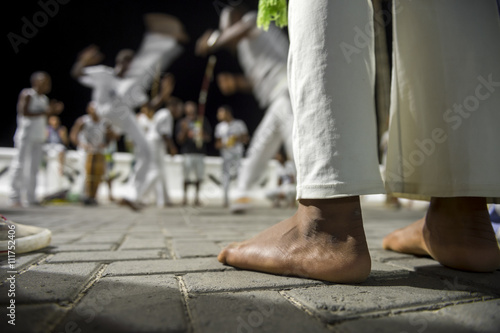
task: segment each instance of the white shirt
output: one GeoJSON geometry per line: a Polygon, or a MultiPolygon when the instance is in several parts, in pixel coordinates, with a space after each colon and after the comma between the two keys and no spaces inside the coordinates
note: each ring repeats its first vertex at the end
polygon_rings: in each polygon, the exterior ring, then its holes
{"type": "Polygon", "coordinates": [[[243,154],[244,150],[244,146],[240,141],[232,142],[235,136],[240,136],[249,133],[245,124],[242,120],[235,119],[230,122],[223,121],[217,124],[215,128],[215,138],[220,139],[224,147],[221,151],[223,157],[225,153],[236,154],[243,154]]]}
{"type": "MultiPolygon", "coordinates": [[[[45,116],[27,117],[21,114],[18,114],[17,119],[17,129],[15,135],[15,140],[22,140],[27,139],[35,141],[44,142],[46,138],[46,133],[47,119],[45,116]]],[[[25,88],[22,93],[27,94],[30,98],[27,108],[30,113],[37,114],[41,114],[46,112],[49,106],[49,100],[47,96],[38,94],[33,88],[25,88]]]]}
{"type": "MultiPolygon", "coordinates": [[[[246,76],[252,83],[255,96],[261,107],[267,107],[274,99],[279,94],[287,90],[287,65],[289,42],[285,34],[272,23],[267,31],[265,31],[255,28],[249,36],[241,40],[237,45],[239,62],[246,76]]],[[[252,11],[244,15],[242,20],[247,21],[256,21],[257,12],[252,11]]]]}
{"type": "Polygon", "coordinates": [[[106,142],[106,134],[109,127],[109,122],[102,118],[96,122],[88,115],[84,115],[82,119],[83,119],[83,125],[80,134],[80,140],[89,146],[90,152],[95,153],[103,153],[104,149],[105,149],[104,145],[106,142]]]}
{"type": "Polygon", "coordinates": [[[145,114],[138,114],[138,121],[139,125],[144,132],[146,138],[150,143],[157,144],[162,144],[164,135],[172,138],[173,130],[173,118],[170,111],[166,107],[155,112],[154,116],[152,118],[148,118],[145,114]]]}

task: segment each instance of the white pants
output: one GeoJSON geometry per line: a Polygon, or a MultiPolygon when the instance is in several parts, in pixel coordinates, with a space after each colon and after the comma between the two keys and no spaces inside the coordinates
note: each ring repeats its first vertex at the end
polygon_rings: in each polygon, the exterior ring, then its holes
{"type": "MultiPolygon", "coordinates": [[[[454,0],[420,1],[403,0],[394,3],[394,62],[391,114],[386,184],[389,190],[405,195],[432,196],[500,196],[500,148],[500,132],[497,127],[500,122],[500,27],[495,0],[483,1],[454,0]],[[464,115],[453,111],[454,104],[463,104],[463,108],[475,107],[464,115]],[[411,172],[404,171],[405,161],[413,162],[411,172]]],[[[370,0],[290,0],[289,27],[291,43],[289,59],[289,82],[294,114],[294,151],[297,170],[297,197],[317,199],[368,194],[385,193],[378,165],[374,100],[374,43],[372,6],[370,0]]]]}
{"type": "Polygon", "coordinates": [[[152,163],[150,165],[147,178],[150,186],[147,190],[148,192],[154,189],[156,204],[159,208],[165,206],[165,204],[170,203],[170,200],[167,189],[167,184],[165,172],[165,160],[164,162],[166,148],[164,144],[160,142],[154,141],[148,141],[152,159],[152,163]]]}
{"type": "Polygon", "coordinates": [[[26,138],[14,140],[17,151],[11,163],[11,187],[10,200],[14,203],[21,203],[23,192],[25,192],[28,205],[33,204],[37,202],[36,197],[37,178],[43,155],[43,142],[26,138]]]}
{"type": "Polygon", "coordinates": [[[290,101],[290,97],[288,93],[283,93],[273,101],[266,111],[264,116],[254,133],[245,159],[242,162],[241,168],[238,175],[237,194],[240,198],[246,196],[249,188],[257,182],[262,174],[262,171],[266,169],[268,163],[275,155],[279,150],[282,145],[284,145],[288,158],[293,160],[293,151],[292,134],[293,122],[292,107],[290,101]]]}
{"type": "Polygon", "coordinates": [[[242,151],[230,152],[232,151],[221,151],[222,163],[222,180],[221,178],[224,194],[224,203],[229,205],[229,194],[230,184],[232,179],[238,176],[238,170],[240,169],[242,158],[242,151]]]}

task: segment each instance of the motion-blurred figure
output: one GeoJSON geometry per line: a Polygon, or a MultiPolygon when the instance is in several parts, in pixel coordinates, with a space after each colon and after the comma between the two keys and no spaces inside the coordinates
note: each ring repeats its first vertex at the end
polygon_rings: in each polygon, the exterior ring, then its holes
{"type": "Polygon", "coordinates": [[[222,48],[236,49],[238,58],[245,75],[237,75],[226,73],[219,74],[217,80],[222,92],[229,95],[238,92],[253,92],[260,106],[266,110],[265,116],[254,133],[244,161],[238,176],[237,197],[231,208],[233,212],[244,212],[249,206],[251,202],[248,193],[249,189],[258,181],[262,171],[284,143],[288,159],[293,160],[292,145],[292,130],[293,118],[287,82],[287,62],[289,42],[284,32],[272,24],[267,31],[256,28],[257,11],[249,11],[244,5],[225,7],[221,14],[219,30],[209,30],[197,40],[196,51],[197,55],[206,55],[222,48]]]}
{"type": "Polygon", "coordinates": [[[149,100],[146,91],[150,89],[151,83],[156,75],[168,66],[179,56],[183,49],[180,43],[185,42],[188,38],[180,21],[171,16],[162,14],[147,14],[145,18],[146,32],[139,50],[136,55],[132,50],[125,49],[119,52],[116,58],[116,64],[114,68],[101,65],[97,66],[104,57],[96,46],[91,46],[81,52],[72,70],[72,76],[76,78],[84,85],[93,89],[92,99],[96,104],[96,108],[98,115],[109,120],[113,125],[122,129],[129,138],[133,141],[135,158],[134,173],[134,192],[121,200],[121,204],[126,204],[135,210],[139,209],[137,202],[150,186],[147,178],[151,156],[147,142],[135,118],[134,108],[148,104],[151,108],[156,109],[162,98],[149,100]]]}

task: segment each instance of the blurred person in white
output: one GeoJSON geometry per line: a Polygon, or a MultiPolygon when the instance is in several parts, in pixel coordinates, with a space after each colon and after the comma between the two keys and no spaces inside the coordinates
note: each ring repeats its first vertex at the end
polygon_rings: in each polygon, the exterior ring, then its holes
{"type": "Polygon", "coordinates": [[[149,165],[152,159],[148,145],[143,133],[138,126],[134,110],[148,103],[154,110],[158,107],[157,103],[161,103],[161,95],[154,99],[149,99],[146,93],[151,87],[152,82],[155,76],[171,64],[183,51],[181,44],[189,40],[182,24],[178,19],[169,15],[157,13],[145,14],[144,21],[147,28],[137,55],[130,49],[121,50],[116,57],[116,63],[114,68],[98,64],[103,60],[103,55],[97,46],[93,45],[87,48],[80,53],[71,71],[72,76],[80,81],[83,85],[92,88],[92,99],[96,104],[97,113],[111,122],[113,126],[119,127],[133,142],[135,163],[134,168],[134,180],[133,189],[119,202],[136,210],[141,209],[137,199],[142,197],[155,179],[148,178],[149,165]]]}
{"type": "Polygon", "coordinates": [[[10,168],[11,189],[10,198],[12,206],[21,207],[25,199],[28,206],[40,205],[36,198],[37,177],[43,155],[43,148],[46,138],[46,134],[47,118],[52,115],[59,115],[63,110],[65,105],[61,102],[56,100],[49,100],[46,94],[50,92],[52,88],[51,78],[49,74],[43,71],[39,71],[32,74],[30,79],[31,87],[23,89],[19,96],[17,106],[17,128],[14,137],[14,145],[16,152],[12,160],[10,168]],[[22,198],[25,193],[26,198],[22,198]]]}
{"type": "Polygon", "coordinates": [[[277,161],[276,172],[278,180],[276,186],[266,193],[266,197],[272,202],[274,207],[280,207],[283,200],[285,203],[285,207],[295,207],[296,201],[296,172],[294,162],[286,159],[286,154],[281,151],[276,154],[275,159],[277,161]]]}
{"type": "Polygon", "coordinates": [[[85,179],[83,203],[90,206],[98,203],[96,198],[99,186],[103,179],[106,169],[106,161],[104,152],[111,139],[114,138],[110,122],[97,114],[95,102],[92,101],[87,104],[87,114],[80,117],[76,120],[70,132],[70,136],[71,140],[74,145],[82,148],[85,152],[85,179]]]}
{"type": "Polygon", "coordinates": [[[235,50],[240,64],[243,70],[243,75],[227,73],[220,73],[217,78],[219,87],[223,93],[228,95],[238,92],[247,92],[253,93],[260,107],[265,110],[265,114],[254,133],[238,175],[236,199],[231,203],[231,210],[236,213],[242,213],[251,207],[252,201],[249,194],[250,188],[258,182],[263,170],[279,149],[284,143],[288,159],[293,159],[292,140],[292,132],[293,118],[287,81],[287,61],[289,42],[285,33],[272,24],[267,31],[260,30],[256,24],[257,12],[248,8],[243,2],[237,5],[225,7],[221,12],[219,29],[214,31],[208,30],[197,40],[196,51],[197,55],[206,55],[217,51],[223,48],[235,50]]]}
{"type": "MultiPolygon", "coordinates": [[[[500,121],[500,22],[495,0],[473,1],[465,0],[405,1],[393,2],[394,47],[391,116],[385,185],[388,192],[415,199],[429,199],[430,203],[426,216],[405,228],[393,232],[384,239],[383,248],[418,255],[428,255],[446,267],[475,272],[492,272],[500,268],[500,251],[489,216],[487,200],[500,200],[500,157],[498,125],[500,121]]],[[[354,283],[364,281],[371,272],[371,260],[364,232],[360,195],[385,193],[379,169],[374,101],[374,55],[373,12],[370,0],[290,0],[289,30],[291,43],[289,62],[289,80],[294,116],[294,149],[297,172],[297,196],[299,204],[296,214],[246,241],[229,245],[219,255],[219,261],[236,267],[278,274],[294,275],[340,283],[354,283]]]]}
{"type": "Polygon", "coordinates": [[[177,107],[175,103],[169,101],[172,97],[170,96],[175,84],[175,79],[173,75],[167,73],[161,80],[161,85],[162,95],[165,96],[166,104],[158,110],[153,109],[147,105],[142,107],[141,111],[137,117],[139,125],[144,132],[150,151],[152,158],[152,162],[150,165],[149,176],[155,179],[152,183],[148,191],[154,189],[156,200],[156,205],[159,207],[173,206],[168,193],[166,174],[165,156],[167,152],[172,156],[177,155],[177,149],[173,139],[174,121],[182,116],[182,109],[177,107]]]}
{"type": "Polygon", "coordinates": [[[237,177],[245,147],[249,140],[248,130],[244,121],[234,118],[232,106],[227,105],[223,105],[218,108],[217,115],[218,123],[215,128],[214,134],[215,138],[215,148],[219,150],[223,161],[222,164],[222,182],[224,194],[224,207],[229,207],[229,194],[230,182],[237,177]]]}

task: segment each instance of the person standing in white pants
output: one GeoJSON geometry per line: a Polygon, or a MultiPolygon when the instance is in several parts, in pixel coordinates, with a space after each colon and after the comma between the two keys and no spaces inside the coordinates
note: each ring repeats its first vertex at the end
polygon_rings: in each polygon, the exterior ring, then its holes
{"type": "MultiPolygon", "coordinates": [[[[151,185],[155,192],[157,207],[164,207],[172,205],[167,188],[165,157],[167,151],[173,156],[177,154],[177,149],[173,141],[174,123],[174,119],[179,118],[181,114],[179,111],[171,110],[166,107],[154,110],[145,105],[137,117],[139,125],[144,132],[150,151],[152,158],[149,173],[156,177],[151,185]]],[[[173,76],[169,75],[161,81],[170,81],[173,85],[173,76]]],[[[173,87],[169,88],[170,92],[173,87]]]]}
{"type": "Polygon", "coordinates": [[[272,24],[266,32],[256,27],[257,12],[248,10],[244,5],[226,6],[221,13],[220,28],[214,32],[210,30],[199,38],[196,50],[197,54],[202,55],[215,52],[221,48],[236,48],[239,61],[245,75],[237,75],[226,73],[221,73],[218,78],[219,86],[224,94],[252,91],[261,108],[265,109],[265,114],[254,133],[238,174],[236,199],[230,207],[233,212],[242,213],[251,206],[251,200],[249,190],[259,179],[269,162],[284,144],[288,159],[293,160],[292,133],[293,118],[287,81],[287,61],[289,42],[285,33],[272,24]]]}
{"type": "Polygon", "coordinates": [[[222,183],[224,194],[224,207],[229,207],[229,189],[231,180],[237,177],[244,151],[244,146],[248,143],[249,139],[248,130],[246,125],[242,120],[234,118],[232,108],[228,105],[223,105],[218,108],[217,115],[218,123],[215,128],[214,134],[215,140],[215,148],[219,150],[222,158],[222,183]]]}
{"type": "Polygon", "coordinates": [[[152,157],[143,133],[137,124],[134,109],[148,103],[155,110],[161,102],[161,96],[155,99],[149,100],[146,93],[156,75],[171,64],[181,53],[183,49],[180,43],[185,42],[188,38],[181,23],[173,17],[166,14],[146,14],[145,21],[147,31],[137,54],[130,50],[123,50],[117,55],[115,69],[103,65],[95,66],[102,60],[103,56],[95,45],[84,50],[80,55],[72,70],[72,76],[76,78],[84,85],[93,89],[92,100],[96,102],[98,115],[111,121],[112,125],[120,128],[128,135],[133,142],[136,162],[134,168],[134,190],[120,201],[135,210],[140,208],[137,202],[151,186],[154,181],[155,177],[148,172],[152,157]]]}
{"type": "Polygon", "coordinates": [[[31,83],[31,88],[23,89],[19,95],[17,107],[17,129],[14,136],[14,146],[17,152],[14,156],[10,167],[11,171],[11,189],[10,198],[12,206],[19,207],[23,206],[23,189],[26,193],[26,200],[28,205],[39,205],[36,197],[37,177],[43,154],[43,147],[46,137],[47,116],[60,114],[64,108],[63,103],[55,100],[50,101],[46,95],[51,91],[52,84],[50,74],[40,71],[32,74],[30,79],[31,83]]]}
{"type": "MultiPolygon", "coordinates": [[[[486,198],[500,198],[499,148],[500,133],[496,127],[500,120],[500,22],[495,0],[476,2],[464,0],[415,1],[407,0],[393,3],[394,23],[394,46],[391,117],[386,182],[387,190],[407,196],[431,197],[426,217],[403,229],[393,232],[384,239],[384,248],[407,253],[431,256],[440,263],[451,268],[476,272],[490,272],[500,268],[500,251],[489,219],[486,198]],[[464,54],[463,44],[471,51],[464,54]]],[[[373,88],[374,81],[373,14],[370,0],[291,0],[289,13],[291,46],[289,61],[289,78],[294,114],[294,149],[297,168],[297,195],[299,206],[296,214],[247,241],[229,245],[218,256],[219,261],[236,267],[273,273],[300,276],[341,283],[353,283],[365,280],[371,271],[371,261],[365,237],[359,195],[385,193],[378,166],[373,88]]]]}

